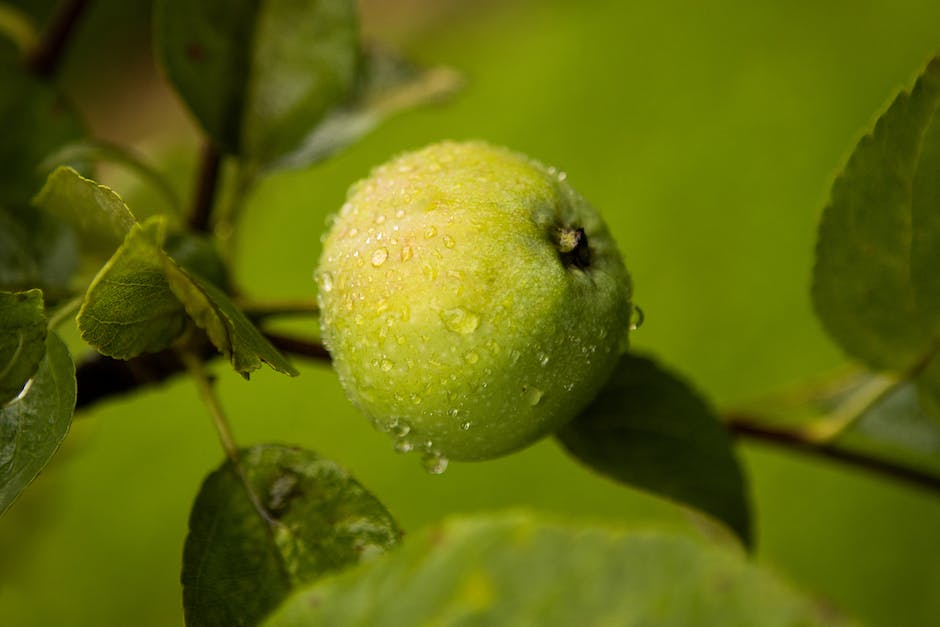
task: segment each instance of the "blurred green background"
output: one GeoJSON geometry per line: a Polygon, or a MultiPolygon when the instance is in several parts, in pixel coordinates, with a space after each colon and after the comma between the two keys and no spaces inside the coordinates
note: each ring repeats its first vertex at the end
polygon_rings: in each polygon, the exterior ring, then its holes
{"type": "MultiPolygon", "coordinates": [[[[453,65],[467,75],[468,88],[450,105],[399,116],[359,144],[320,167],[272,176],[252,196],[243,224],[237,280],[257,297],[312,297],[320,233],[327,215],[339,207],[348,185],[397,152],[445,138],[481,138],[515,148],[566,171],[572,184],[605,213],[635,278],[637,300],[648,316],[634,343],[684,373],[719,406],[732,406],[843,362],[813,316],[808,291],[816,223],[833,178],[858,138],[901,87],[907,86],[940,45],[940,4],[933,0],[721,2],[528,1],[454,2],[373,0],[363,3],[366,32],[428,63],[453,65]]],[[[136,625],[181,625],[179,569],[189,507],[203,477],[223,458],[211,426],[190,382],[181,381],[99,407],[78,422],[56,460],[0,522],[0,624],[15,627],[136,625]]],[[[220,391],[241,444],[274,441],[302,444],[346,465],[411,530],[448,514],[519,506],[630,525],[664,523],[695,534],[694,523],[675,507],[593,476],[565,456],[551,440],[505,459],[479,464],[453,464],[443,476],[428,476],[415,457],[401,456],[346,401],[330,369],[301,363],[302,377],[292,380],[264,370],[247,383],[219,363],[220,391]]],[[[913,627],[940,623],[940,498],[884,480],[774,449],[743,444],[757,522],[757,560],[796,585],[873,625],[913,627]]],[[[191,190],[184,172],[195,148],[193,129],[138,47],[146,41],[146,2],[98,1],[83,23],[62,79],[100,136],[131,143],[175,173],[183,195],[191,190]]],[[[148,197],[120,173],[103,172],[132,203],[148,197]]]]}

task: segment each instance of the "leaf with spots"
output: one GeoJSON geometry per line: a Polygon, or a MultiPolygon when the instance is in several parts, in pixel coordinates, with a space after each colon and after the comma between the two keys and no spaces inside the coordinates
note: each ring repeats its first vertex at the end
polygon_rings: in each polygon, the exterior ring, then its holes
{"type": "Polygon", "coordinates": [[[8,508],[15,499],[39,473],[52,457],[68,433],[76,402],[76,388],[74,364],[64,343],[52,332],[45,338],[45,354],[27,389],[14,400],[0,407],[0,514],[8,508]]]}
{"type": "Polygon", "coordinates": [[[184,550],[182,578],[185,616],[188,627],[224,625],[233,627],[256,625],[295,588],[384,552],[397,544],[402,534],[388,510],[344,470],[311,452],[279,445],[260,445],[243,451],[240,457],[241,472],[229,461],[207,477],[194,503],[184,550]]]}
{"type": "Polygon", "coordinates": [[[525,513],[452,519],[408,538],[400,549],[381,558],[311,584],[296,592],[262,624],[266,627],[359,627],[529,625],[542,627],[599,626],[603,625],[709,627],[724,625],[755,627],[834,627],[851,623],[800,595],[735,552],[708,544],[694,537],[654,530],[621,530],[550,523],[525,513]]]}
{"type": "Polygon", "coordinates": [[[47,325],[44,313],[43,295],[40,289],[17,293],[0,292],[0,407],[19,394],[38,367],[45,353],[45,340],[47,333],[47,325]]]}

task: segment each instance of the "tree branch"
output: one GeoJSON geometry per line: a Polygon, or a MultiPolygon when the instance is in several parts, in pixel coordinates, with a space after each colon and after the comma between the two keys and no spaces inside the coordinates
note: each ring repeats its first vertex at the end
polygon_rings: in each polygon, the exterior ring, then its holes
{"type": "Polygon", "coordinates": [[[940,493],[940,478],[923,471],[841,448],[836,447],[830,443],[819,443],[799,431],[791,431],[760,424],[754,417],[737,414],[724,416],[726,426],[733,435],[757,441],[765,442],[784,448],[806,454],[833,460],[940,493]]]}
{"type": "Polygon", "coordinates": [[[37,75],[46,78],[53,76],[60,66],[63,54],[79,20],[89,4],[91,0],[65,0],[58,8],[50,24],[43,34],[38,45],[29,56],[29,64],[37,75]]]}
{"type": "Polygon", "coordinates": [[[212,212],[215,202],[219,181],[221,162],[221,155],[212,140],[206,139],[202,148],[198,176],[196,181],[192,207],[189,214],[188,223],[192,230],[199,233],[209,233],[212,228],[212,212]]]}
{"type": "MultiPolygon", "coordinates": [[[[126,361],[114,359],[95,353],[77,363],[76,376],[78,389],[76,411],[90,408],[99,402],[160,384],[188,370],[175,349],[167,349],[159,352],[142,355],[126,361]]],[[[264,333],[271,343],[285,353],[322,362],[329,362],[329,354],[320,342],[285,335],[264,333]]],[[[204,361],[210,361],[220,355],[207,339],[195,352],[204,361]]]]}
{"type": "MultiPolygon", "coordinates": [[[[940,478],[927,472],[835,446],[831,443],[820,443],[800,430],[788,430],[762,424],[756,417],[742,414],[725,414],[724,423],[732,435],[754,441],[767,443],[803,454],[829,459],[925,489],[940,493],[940,478]]],[[[174,349],[168,349],[160,352],[145,355],[126,361],[117,360],[97,354],[79,363],[76,372],[78,391],[76,410],[86,409],[101,401],[158,384],[186,371],[187,367],[174,349]]],[[[287,354],[324,363],[329,363],[330,355],[321,342],[279,333],[264,332],[265,337],[277,348],[287,354]]],[[[195,353],[205,362],[220,355],[207,340],[195,353]]]]}

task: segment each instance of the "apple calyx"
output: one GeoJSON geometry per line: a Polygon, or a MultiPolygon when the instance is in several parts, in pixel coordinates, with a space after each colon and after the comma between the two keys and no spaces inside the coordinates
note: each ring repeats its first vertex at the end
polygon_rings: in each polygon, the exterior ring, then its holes
{"type": "Polygon", "coordinates": [[[587,237],[583,228],[561,227],[556,230],[555,244],[563,264],[567,267],[574,267],[584,270],[590,266],[591,256],[587,237]]]}

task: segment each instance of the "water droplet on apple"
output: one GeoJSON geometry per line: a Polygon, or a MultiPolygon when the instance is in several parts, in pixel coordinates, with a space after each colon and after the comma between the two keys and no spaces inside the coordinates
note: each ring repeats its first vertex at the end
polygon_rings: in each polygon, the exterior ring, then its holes
{"type": "Polygon", "coordinates": [[[328,272],[323,272],[319,277],[319,283],[320,287],[324,292],[328,293],[332,291],[334,284],[332,274],[328,272]]]}
{"type": "Polygon", "coordinates": [[[437,234],[437,228],[433,225],[427,227],[424,232],[424,237],[428,239],[435,237],[437,234]]]}
{"type": "Polygon", "coordinates": [[[413,250],[411,246],[406,245],[402,248],[400,256],[402,262],[407,261],[413,257],[413,250]]]}
{"type": "Polygon", "coordinates": [[[446,234],[443,238],[444,245],[448,248],[454,248],[455,244],[454,240],[451,236],[447,235],[446,234]]]}
{"type": "Polygon", "coordinates": [[[387,248],[382,247],[375,250],[371,257],[371,262],[373,266],[377,267],[382,265],[386,260],[389,254],[387,248]]]}
{"type": "Polygon", "coordinates": [[[380,367],[383,372],[389,372],[393,368],[394,364],[391,360],[385,359],[381,361],[380,367]]]}
{"type": "Polygon", "coordinates": [[[391,430],[394,435],[399,438],[403,438],[411,432],[411,428],[410,424],[403,420],[399,419],[391,430]]]}
{"type": "Polygon", "coordinates": [[[471,428],[472,424],[470,421],[463,421],[460,426],[461,430],[466,431],[467,431],[471,428]]]}
{"type": "Polygon", "coordinates": [[[381,224],[385,222],[386,218],[387,217],[383,214],[377,214],[375,218],[375,223],[377,224],[381,224]]]}
{"type": "Polygon", "coordinates": [[[479,316],[472,312],[459,307],[442,311],[440,315],[445,325],[449,330],[466,335],[473,333],[477,328],[480,321],[479,316]]]}
{"type": "Polygon", "coordinates": [[[477,353],[473,352],[469,352],[464,356],[467,362],[471,364],[478,363],[476,362],[480,359],[477,353]]]}
{"type": "Polygon", "coordinates": [[[425,469],[429,474],[439,475],[444,473],[448,466],[449,460],[438,453],[429,453],[424,456],[422,460],[425,469]]]}
{"type": "Polygon", "coordinates": [[[544,395],[543,391],[537,388],[527,388],[523,387],[524,391],[528,403],[533,406],[538,405],[541,401],[544,395]]]}
{"type": "Polygon", "coordinates": [[[541,352],[538,356],[539,364],[544,367],[548,364],[550,360],[548,355],[541,352]]]}
{"type": "Polygon", "coordinates": [[[414,446],[412,441],[404,437],[395,440],[393,447],[396,452],[401,453],[407,453],[413,450],[414,446]]]}
{"type": "Polygon", "coordinates": [[[631,315],[631,319],[629,327],[631,331],[635,331],[641,327],[645,319],[645,315],[642,309],[638,306],[634,304],[633,309],[631,315]]]}

